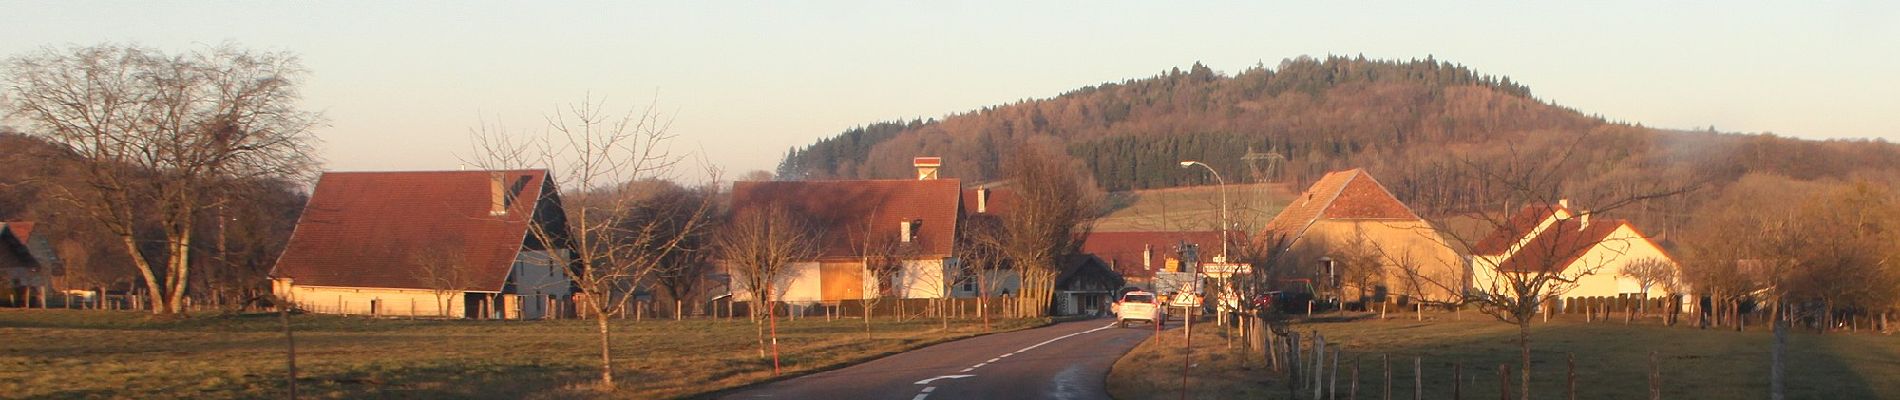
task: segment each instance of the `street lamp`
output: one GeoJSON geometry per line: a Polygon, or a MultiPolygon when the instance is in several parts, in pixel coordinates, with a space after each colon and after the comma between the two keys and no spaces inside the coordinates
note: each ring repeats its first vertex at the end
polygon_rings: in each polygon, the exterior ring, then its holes
{"type": "Polygon", "coordinates": [[[1190,160],[1184,160],[1178,164],[1184,168],[1189,168],[1195,165],[1199,165],[1210,171],[1216,179],[1219,186],[1221,201],[1219,218],[1220,218],[1221,229],[1219,231],[1222,245],[1221,262],[1226,262],[1229,256],[1226,232],[1229,226],[1227,218],[1227,198],[1224,180],[1217,171],[1207,164],[1198,161],[1190,160]]]}

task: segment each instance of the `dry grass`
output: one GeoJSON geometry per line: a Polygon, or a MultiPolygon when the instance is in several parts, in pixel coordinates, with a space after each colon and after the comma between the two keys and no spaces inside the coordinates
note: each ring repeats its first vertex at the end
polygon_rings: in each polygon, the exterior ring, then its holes
{"type": "MultiPolygon", "coordinates": [[[[1533,336],[1533,386],[1535,398],[1564,398],[1566,353],[1575,353],[1578,377],[1578,399],[1648,398],[1648,352],[1659,353],[1664,398],[1730,399],[1767,397],[1771,334],[1762,331],[1740,332],[1659,326],[1655,324],[1585,323],[1580,320],[1555,320],[1534,325],[1533,336]]],[[[1413,357],[1423,359],[1424,398],[1452,398],[1452,364],[1462,366],[1461,397],[1473,399],[1499,398],[1497,368],[1501,362],[1517,368],[1516,328],[1469,312],[1461,321],[1450,321],[1452,314],[1427,314],[1425,323],[1404,319],[1295,324],[1305,337],[1315,330],[1344,349],[1339,366],[1338,399],[1348,399],[1352,364],[1360,365],[1358,399],[1377,399],[1383,394],[1381,354],[1390,356],[1393,369],[1393,397],[1413,397],[1413,357]]],[[[1862,332],[1858,334],[1790,334],[1787,367],[1787,393],[1790,399],[1900,398],[1900,344],[1900,337],[1862,332]]],[[[1240,350],[1227,351],[1219,332],[1196,325],[1194,364],[1189,384],[1194,398],[1310,398],[1310,389],[1298,397],[1290,396],[1283,375],[1263,366],[1263,358],[1245,356],[1240,350]]],[[[1182,359],[1180,332],[1171,332],[1159,347],[1151,340],[1120,360],[1111,374],[1110,394],[1122,399],[1176,398],[1180,394],[1182,359]]]]}
{"type": "MultiPolygon", "coordinates": [[[[1220,188],[1216,186],[1185,187],[1119,192],[1110,195],[1115,209],[1108,215],[1097,221],[1096,231],[1214,231],[1219,225],[1220,188]]],[[[1240,227],[1261,227],[1298,195],[1283,184],[1235,184],[1227,186],[1230,218],[1240,227]]]]}
{"type": "MultiPolygon", "coordinates": [[[[744,320],[614,321],[618,391],[606,394],[593,391],[590,383],[598,377],[598,355],[593,323],[586,321],[475,321],[385,320],[313,315],[295,315],[300,394],[313,398],[661,398],[694,396],[772,379],[770,360],[759,358],[755,325],[744,320]]],[[[138,313],[59,310],[0,310],[0,383],[0,398],[183,398],[206,399],[281,397],[286,392],[283,338],[276,315],[203,316],[179,321],[153,321],[138,313]]],[[[788,375],[836,367],[955,338],[980,334],[980,322],[953,320],[951,332],[940,331],[937,320],[874,321],[875,340],[866,340],[861,319],[830,321],[818,318],[779,323],[782,362],[788,375]]],[[[1013,320],[996,324],[998,332],[1041,325],[1040,320],[1013,320]]]]}

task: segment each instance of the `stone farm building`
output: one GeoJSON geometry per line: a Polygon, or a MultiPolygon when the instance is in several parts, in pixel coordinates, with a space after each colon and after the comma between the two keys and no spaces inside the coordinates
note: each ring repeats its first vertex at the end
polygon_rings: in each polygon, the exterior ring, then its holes
{"type": "Polygon", "coordinates": [[[391,316],[430,316],[485,319],[536,319],[561,315],[575,287],[563,268],[570,268],[566,221],[557,191],[546,170],[506,170],[498,171],[380,172],[328,172],[321,176],[272,274],[274,292],[309,312],[337,314],[391,316]]]}
{"type": "Polygon", "coordinates": [[[1268,223],[1261,237],[1299,271],[1310,271],[1315,286],[1337,289],[1343,302],[1415,299],[1427,301],[1448,301],[1462,295],[1468,283],[1463,260],[1446,242],[1434,226],[1417,215],[1361,168],[1327,173],[1294,200],[1268,223]]]}
{"type": "MultiPolygon", "coordinates": [[[[1679,272],[1679,266],[1658,244],[1646,237],[1628,221],[1598,217],[1593,219],[1591,213],[1571,210],[1567,200],[1560,200],[1558,204],[1528,206],[1514,214],[1497,229],[1473,246],[1471,261],[1476,290],[1488,292],[1508,291],[1509,281],[1497,282],[1507,274],[1533,274],[1539,271],[1568,280],[1575,277],[1575,283],[1563,283],[1564,297],[1614,297],[1620,295],[1639,295],[1646,292],[1638,280],[1624,273],[1626,267],[1648,260],[1664,263],[1679,272]]],[[[1646,293],[1660,297],[1663,293],[1653,287],[1646,293]]]]}

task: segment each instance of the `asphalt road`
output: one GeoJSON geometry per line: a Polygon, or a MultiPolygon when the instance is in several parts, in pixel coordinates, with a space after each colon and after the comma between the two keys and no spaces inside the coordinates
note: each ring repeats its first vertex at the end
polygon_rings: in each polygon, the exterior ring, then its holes
{"type": "Polygon", "coordinates": [[[726,395],[721,399],[809,399],[832,400],[863,399],[1110,399],[1105,388],[1106,375],[1118,358],[1155,333],[1153,325],[1139,324],[1124,328],[1115,327],[1113,320],[1105,318],[1062,323],[1036,329],[988,335],[935,345],[844,368],[767,384],[726,395]]]}

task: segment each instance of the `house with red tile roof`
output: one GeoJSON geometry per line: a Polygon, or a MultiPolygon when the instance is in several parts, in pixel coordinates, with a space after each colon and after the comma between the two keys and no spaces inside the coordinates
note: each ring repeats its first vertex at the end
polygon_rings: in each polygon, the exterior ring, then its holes
{"type": "Polygon", "coordinates": [[[535,319],[559,316],[576,286],[563,268],[571,268],[571,253],[566,238],[568,230],[557,189],[546,170],[499,170],[489,171],[369,172],[326,172],[320,178],[284,250],[271,272],[274,292],[307,312],[383,316],[421,316],[489,319],[535,319]],[[532,226],[550,234],[553,243],[542,243],[532,226]]]}
{"type": "Polygon", "coordinates": [[[44,233],[35,233],[36,223],[29,221],[0,221],[0,280],[11,292],[8,297],[17,305],[27,305],[34,301],[44,308],[47,292],[53,290],[63,274],[61,261],[44,233]]]}
{"type": "MultiPolygon", "coordinates": [[[[755,208],[782,207],[807,220],[820,234],[816,257],[789,266],[775,293],[780,301],[800,303],[827,302],[884,297],[907,298],[951,298],[962,189],[956,179],[938,179],[934,171],[941,161],[918,158],[919,180],[760,181],[734,182],[731,205],[734,212],[755,208]],[[870,259],[879,257],[895,258],[897,265],[883,273],[867,268],[870,259]]],[[[733,287],[735,299],[748,301],[752,295],[743,287],[733,287]]],[[[720,261],[729,276],[737,277],[743,273],[720,261]]]]}
{"type": "MultiPolygon", "coordinates": [[[[1471,261],[1475,290],[1486,292],[1511,293],[1509,275],[1530,276],[1542,275],[1554,277],[1552,290],[1568,297],[1639,295],[1646,292],[1639,280],[1625,274],[1625,268],[1639,262],[1658,261],[1679,268],[1678,264],[1654,241],[1647,237],[1626,220],[1593,217],[1592,212],[1571,210],[1567,200],[1561,200],[1556,204],[1527,206],[1512,215],[1499,227],[1473,247],[1471,261]]],[[[1648,293],[1660,296],[1660,292],[1651,289],[1648,293]]]]}
{"type": "MultiPolygon", "coordinates": [[[[1078,253],[1065,256],[1058,260],[1050,311],[1054,315],[1088,314],[1107,310],[1106,306],[1113,302],[1118,289],[1129,283],[1116,271],[1109,260],[1084,250],[1078,253]]],[[[994,182],[964,189],[961,204],[965,227],[981,223],[1000,224],[1002,219],[1017,209],[1021,200],[1011,188],[1011,182],[994,182]]],[[[965,274],[979,274],[986,279],[988,291],[992,296],[1009,293],[1021,293],[1021,274],[1006,262],[998,265],[965,265],[961,272],[965,274]]],[[[967,275],[955,280],[959,283],[952,292],[952,296],[965,298],[979,296],[978,275],[967,275]]],[[[1093,233],[1083,238],[1085,245],[1096,239],[1093,233]]]]}
{"type": "Polygon", "coordinates": [[[1082,246],[1081,252],[1101,258],[1130,284],[1152,289],[1152,279],[1168,266],[1195,262],[1200,254],[1217,255],[1221,239],[1218,231],[1177,231],[1173,232],[1091,232],[1082,246]]]}
{"type": "Polygon", "coordinates": [[[1381,184],[1361,168],[1327,173],[1266,224],[1259,239],[1264,240],[1302,275],[1314,277],[1316,286],[1337,295],[1344,302],[1382,301],[1397,299],[1437,302],[1450,301],[1462,296],[1468,282],[1464,261],[1446,242],[1434,225],[1424,220],[1397,199],[1381,184]]]}

